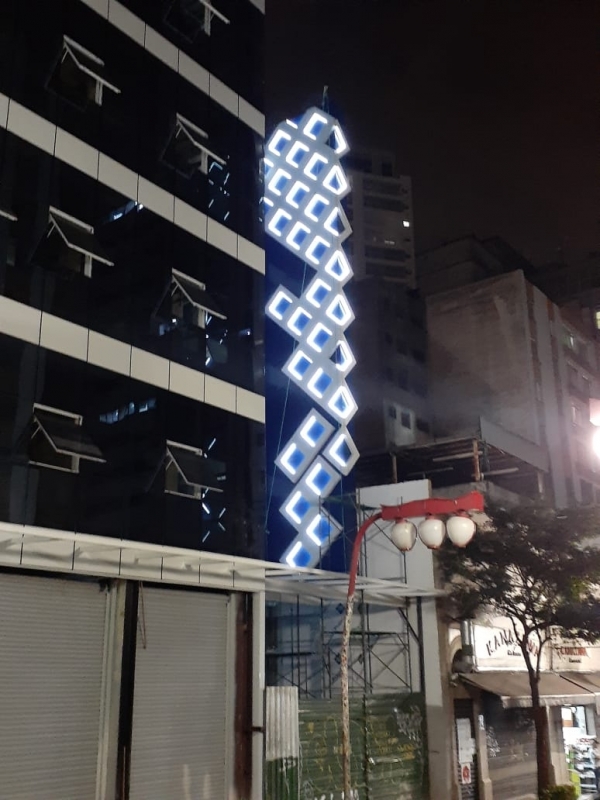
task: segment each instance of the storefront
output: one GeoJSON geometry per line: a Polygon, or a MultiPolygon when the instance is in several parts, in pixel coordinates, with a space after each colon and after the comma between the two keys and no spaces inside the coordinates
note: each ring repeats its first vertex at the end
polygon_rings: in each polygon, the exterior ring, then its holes
{"type": "MultiPolygon", "coordinates": [[[[473,671],[461,674],[461,682],[474,702],[477,716],[474,721],[481,729],[478,758],[481,797],[502,800],[536,794],[536,759],[535,730],[531,713],[531,693],[524,660],[509,620],[495,619],[486,624],[472,625],[473,653],[473,671]]],[[[550,735],[551,760],[556,783],[572,782],[580,788],[584,797],[596,790],[591,744],[596,732],[596,717],[600,704],[600,648],[557,642],[541,653],[540,704],[547,709],[550,735]]],[[[537,659],[538,652],[533,647],[532,656],[537,659]]]]}

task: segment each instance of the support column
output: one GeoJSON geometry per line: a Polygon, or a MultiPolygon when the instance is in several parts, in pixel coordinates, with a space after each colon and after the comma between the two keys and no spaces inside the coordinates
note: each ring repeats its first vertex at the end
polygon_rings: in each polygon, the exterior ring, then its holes
{"type": "Polygon", "coordinates": [[[253,598],[252,617],[253,621],[252,640],[252,767],[251,796],[252,800],[262,800],[263,796],[264,725],[265,666],[265,591],[254,593],[253,598]]]}

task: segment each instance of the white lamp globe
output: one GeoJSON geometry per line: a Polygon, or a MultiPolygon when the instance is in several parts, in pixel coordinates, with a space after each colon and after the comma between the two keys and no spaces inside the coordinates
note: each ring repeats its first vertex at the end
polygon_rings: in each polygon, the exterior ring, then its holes
{"type": "Polygon", "coordinates": [[[424,545],[431,549],[439,549],[444,541],[446,531],[444,523],[441,519],[434,517],[428,517],[419,524],[418,529],[419,536],[424,545]]]}
{"type": "Polygon", "coordinates": [[[406,552],[411,550],[416,542],[417,534],[416,526],[408,520],[404,519],[398,521],[392,526],[390,534],[393,544],[402,552],[406,552]]]}
{"type": "Polygon", "coordinates": [[[455,546],[462,548],[467,546],[474,536],[476,527],[474,521],[467,516],[459,514],[460,515],[452,516],[446,521],[446,528],[448,537],[455,546]]]}

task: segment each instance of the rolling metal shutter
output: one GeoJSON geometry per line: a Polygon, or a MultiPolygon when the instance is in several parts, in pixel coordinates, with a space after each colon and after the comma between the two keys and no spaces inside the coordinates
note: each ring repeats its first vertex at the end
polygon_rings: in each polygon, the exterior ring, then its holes
{"type": "Polygon", "coordinates": [[[227,688],[228,660],[228,598],[224,595],[145,588],[140,592],[134,693],[130,788],[130,800],[224,800],[227,782],[226,752],[229,738],[227,688]]]}
{"type": "Polygon", "coordinates": [[[0,796],[14,800],[81,800],[95,797],[101,703],[106,597],[97,585],[70,581],[0,574],[0,796]]]}

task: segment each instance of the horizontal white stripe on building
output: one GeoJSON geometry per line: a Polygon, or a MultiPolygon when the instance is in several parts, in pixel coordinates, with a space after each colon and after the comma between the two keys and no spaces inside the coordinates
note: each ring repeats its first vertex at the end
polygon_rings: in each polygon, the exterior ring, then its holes
{"type": "Polygon", "coordinates": [[[143,205],[150,210],[262,274],[265,274],[265,254],[263,249],[154,184],[5,95],[0,94],[0,125],[15,135],[111,188],[130,199],[143,205]]]}
{"type": "MultiPolygon", "coordinates": [[[[265,118],[263,114],[170,42],[116,0],[82,0],[85,4],[112,24],[220,105],[263,137],[265,133],[265,118]]],[[[251,0],[252,3],[264,13],[264,0],[251,0]]]]}
{"type": "Polygon", "coordinates": [[[108,371],[123,375],[264,424],[265,418],[265,404],[263,396],[110,337],[0,295],[0,334],[4,334],[99,367],[108,371]]]}

